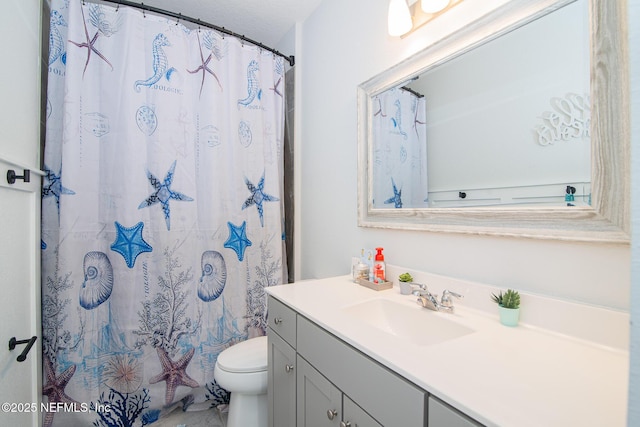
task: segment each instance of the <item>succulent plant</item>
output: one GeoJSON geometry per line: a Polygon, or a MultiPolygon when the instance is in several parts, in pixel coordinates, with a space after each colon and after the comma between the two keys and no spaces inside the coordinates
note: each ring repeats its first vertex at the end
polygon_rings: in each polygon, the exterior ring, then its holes
{"type": "Polygon", "coordinates": [[[505,308],[515,309],[519,308],[520,304],[520,296],[518,292],[509,288],[504,294],[501,290],[498,295],[492,293],[492,298],[494,302],[505,308]]]}
{"type": "Polygon", "coordinates": [[[498,295],[492,293],[492,297],[493,301],[497,303],[498,305],[502,305],[503,298],[503,294],[501,290],[498,295]]]}
{"type": "Polygon", "coordinates": [[[399,281],[402,282],[411,282],[413,281],[413,277],[407,272],[399,275],[399,281]]]}

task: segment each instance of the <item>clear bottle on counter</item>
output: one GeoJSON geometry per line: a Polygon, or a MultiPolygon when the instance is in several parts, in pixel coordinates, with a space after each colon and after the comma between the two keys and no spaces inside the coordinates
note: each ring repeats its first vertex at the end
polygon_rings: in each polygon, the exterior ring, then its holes
{"type": "Polygon", "coordinates": [[[368,265],[361,260],[358,264],[354,265],[353,270],[353,281],[357,283],[359,279],[369,280],[369,269],[368,265]]]}

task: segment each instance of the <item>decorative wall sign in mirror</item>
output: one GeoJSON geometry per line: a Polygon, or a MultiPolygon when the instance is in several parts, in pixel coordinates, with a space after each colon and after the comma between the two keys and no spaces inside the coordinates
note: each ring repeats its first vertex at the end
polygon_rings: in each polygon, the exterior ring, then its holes
{"type": "Polygon", "coordinates": [[[591,5],[591,22],[588,0],[515,0],[359,86],[359,225],[366,226],[597,241],[628,242],[628,132],[626,96],[612,97],[607,93],[626,93],[626,48],[615,14],[621,11],[620,5],[598,2],[591,5]],[[621,50],[611,51],[612,44],[600,44],[602,37],[620,39],[621,50]]]}

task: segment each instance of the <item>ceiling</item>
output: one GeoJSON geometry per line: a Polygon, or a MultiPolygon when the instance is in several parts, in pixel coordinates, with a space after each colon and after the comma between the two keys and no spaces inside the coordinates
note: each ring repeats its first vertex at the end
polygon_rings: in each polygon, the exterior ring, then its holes
{"type": "MultiPolygon", "coordinates": [[[[269,47],[276,47],[286,33],[298,22],[304,21],[319,4],[323,0],[133,0],[134,2],[174,12],[210,23],[259,42],[269,47]]],[[[289,55],[294,52],[282,52],[289,55]]]]}

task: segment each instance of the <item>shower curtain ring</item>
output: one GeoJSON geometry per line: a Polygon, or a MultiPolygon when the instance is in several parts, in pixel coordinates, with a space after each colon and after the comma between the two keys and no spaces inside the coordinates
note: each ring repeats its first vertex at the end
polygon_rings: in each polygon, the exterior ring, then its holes
{"type": "Polygon", "coordinates": [[[179,13],[177,18],[176,25],[176,27],[179,23],[181,17],[181,13],[179,13]]]}

